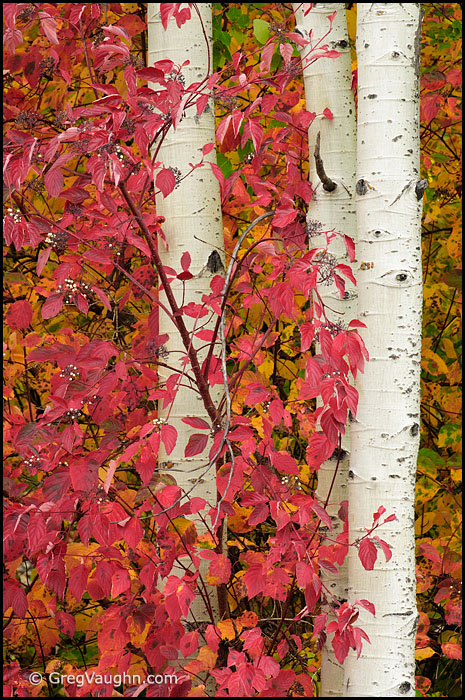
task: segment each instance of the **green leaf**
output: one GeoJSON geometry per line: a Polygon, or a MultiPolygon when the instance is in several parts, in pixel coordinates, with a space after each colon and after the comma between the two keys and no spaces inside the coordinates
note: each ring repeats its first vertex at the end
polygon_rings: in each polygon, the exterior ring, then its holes
{"type": "Polygon", "coordinates": [[[233,168],[231,163],[225,155],[217,151],[217,164],[220,168],[225,178],[229,177],[233,173],[233,168]]]}
{"type": "Polygon", "coordinates": [[[218,41],[223,44],[227,47],[229,47],[231,40],[231,35],[227,32],[223,31],[220,29],[215,28],[213,31],[213,38],[216,43],[218,41]]]}
{"type": "Polygon", "coordinates": [[[233,7],[228,10],[227,15],[228,19],[232,22],[237,23],[239,27],[244,28],[249,24],[249,17],[248,13],[244,13],[238,8],[233,7]]]}
{"type": "Polygon", "coordinates": [[[237,42],[240,45],[244,44],[247,39],[247,35],[236,28],[232,26],[231,27],[229,31],[231,35],[237,42]]]}
{"type": "Polygon", "coordinates": [[[269,32],[270,27],[269,23],[264,20],[258,19],[253,20],[253,27],[254,35],[259,42],[263,44],[269,39],[270,35],[270,30],[269,32]]]}

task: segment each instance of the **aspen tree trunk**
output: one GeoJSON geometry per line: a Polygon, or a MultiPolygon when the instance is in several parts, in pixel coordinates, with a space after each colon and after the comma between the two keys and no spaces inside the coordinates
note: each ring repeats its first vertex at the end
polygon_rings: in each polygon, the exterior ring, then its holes
{"type": "MultiPolygon", "coordinates": [[[[320,43],[328,44],[330,49],[341,52],[341,57],[334,59],[321,58],[309,64],[303,70],[307,111],[321,114],[326,107],[332,111],[333,120],[318,116],[309,127],[309,151],[310,165],[309,176],[314,192],[308,208],[307,224],[310,248],[326,248],[326,239],[318,232],[333,230],[355,238],[356,230],[355,207],[355,150],[356,146],[354,97],[351,88],[351,59],[344,3],[317,3],[305,17],[299,3],[292,3],[296,13],[296,25],[309,35],[312,47],[331,29],[328,17],[337,11],[330,34],[320,43]],[[320,155],[327,175],[336,186],[332,191],[326,190],[316,171],[314,152],[318,133],[320,133],[320,155]]],[[[327,509],[333,524],[331,539],[342,531],[343,523],[338,516],[339,504],[347,498],[347,479],[350,450],[350,430],[349,425],[342,442],[343,451],[332,488],[331,487],[338,459],[337,454],[322,465],[318,473],[318,497],[323,505],[330,493],[327,509]]],[[[342,301],[334,283],[329,286],[323,282],[316,287],[325,305],[329,323],[347,326],[348,322],[356,317],[356,291],[348,288],[342,301]]],[[[336,659],[329,638],[322,651],[321,666],[321,696],[326,697],[339,697],[343,695],[343,669],[336,659]]],[[[326,571],[321,572],[323,583],[339,603],[347,600],[347,563],[343,563],[337,575],[326,571]]],[[[329,247],[328,252],[339,263],[350,264],[343,239],[338,236],[329,247]]],[[[310,46],[302,50],[303,57],[308,53],[310,46]]],[[[334,600],[331,595],[325,594],[331,604],[334,600]]],[[[322,271],[326,267],[322,258],[322,271]]],[[[335,618],[329,615],[328,622],[335,618]]]]}
{"type": "MultiPolygon", "coordinates": [[[[219,184],[207,164],[191,172],[164,200],[162,194],[156,195],[157,214],[167,218],[163,228],[169,250],[159,241],[159,253],[163,264],[180,271],[181,256],[188,250],[192,260],[189,270],[195,276],[184,283],[174,279],[171,286],[180,307],[190,302],[202,304],[202,295],[211,293],[210,284],[213,275],[224,273],[224,261],[222,251],[224,247],[219,184]]],[[[212,423],[201,397],[190,384],[191,367],[188,362],[185,368],[186,374],[180,379],[175,400],[170,406],[159,405],[159,417],[175,427],[178,433],[178,440],[173,452],[168,457],[161,446],[159,453],[159,467],[162,472],[167,459],[174,464],[172,472],[178,484],[191,497],[202,497],[213,507],[216,502],[216,473],[214,465],[205,473],[211,441],[203,453],[189,458],[184,457],[184,451],[190,435],[200,431],[182,422],[182,418],[192,415],[212,423]]],[[[161,59],[171,59],[178,67],[186,61],[191,62],[180,69],[186,86],[196,82],[200,82],[212,71],[208,61],[212,54],[212,10],[210,2],[197,4],[202,21],[192,7],[192,19],[178,29],[175,19],[170,19],[166,32],[161,24],[159,3],[148,3],[148,66],[161,59]]],[[[156,157],[167,168],[175,168],[178,176],[184,177],[191,171],[191,165],[202,161],[202,146],[215,140],[215,120],[212,102],[199,117],[195,106],[186,111],[175,131],[171,128],[156,157]]],[[[159,334],[168,334],[169,340],[165,345],[170,354],[165,363],[182,372],[186,355],[179,333],[170,319],[160,310],[159,321],[159,334]]],[[[182,315],[188,330],[213,329],[218,316],[194,319],[182,315]]],[[[191,607],[192,617],[197,621],[211,621],[202,602],[198,597],[191,607]]],[[[192,334],[192,342],[198,353],[200,365],[205,360],[209,344],[192,334]]],[[[213,403],[217,406],[224,391],[221,384],[209,388],[213,403]]],[[[215,618],[218,619],[217,590],[212,588],[209,596],[215,618]]],[[[160,366],[160,379],[162,386],[173,371],[160,366]]],[[[198,516],[194,516],[198,533],[202,529],[198,516]]],[[[204,160],[216,158],[214,149],[204,160]]],[[[166,304],[165,294],[160,291],[160,299],[166,304]]]]}
{"type": "Polygon", "coordinates": [[[358,275],[359,318],[368,326],[361,331],[371,357],[363,373],[356,378],[360,396],[357,417],[351,431],[352,449],[349,477],[349,542],[362,538],[372,521],[373,514],[381,505],[398,518],[379,530],[379,536],[392,546],[392,558],[388,563],[380,550],[373,571],[366,571],[359,560],[356,547],[351,547],[349,555],[349,602],[366,598],[375,605],[376,617],[361,609],[357,624],[370,636],[371,644],[365,643],[360,659],[351,651],[345,665],[345,697],[415,697],[414,652],[417,620],[414,533],[414,491],[417,454],[419,441],[422,278],[420,233],[423,185],[419,178],[419,64],[421,16],[419,3],[358,3],[357,9],[358,107],[357,156],[357,210],[359,270],[358,275]]]}

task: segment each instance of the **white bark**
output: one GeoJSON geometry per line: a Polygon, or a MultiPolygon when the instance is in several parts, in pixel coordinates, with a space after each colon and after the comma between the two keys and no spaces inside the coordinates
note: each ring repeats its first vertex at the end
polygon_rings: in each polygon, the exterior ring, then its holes
{"type": "MultiPolygon", "coordinates": [[[[192,302],[202,305],[202,296],[211,294],[210,283],[213,275],[223,273],[223,269],[211,270],[207,264],[218,253],[225,263],[222,251],[224,247],[219,184],[207,164],[195,170],[164,199],[161,194],[156,196],[157,214],[167,218],[163,228],[169,247],[167,251],[160,241],[158,248],[163,264],[180,271],[181,256],[188,250],[192,259],[190,271],[195,277],[184,284],[176,280],[171,285],[179,306],[192,302]]],[[[203,453],[190,458],[184,458],[185,447],[191,434],[201,432],[182,423],[182,417],[195,416],[212,423],[200,396],[189,384],[188,374],[192,376],[192,369],[188,362],[173,404],[167,407],[159,406],[159,416],[178,430],[178,440],[174,451],[168,456],[159,448],[159,467],[163,471],[164,461],[173,462],[172,472],[178,484],[190,497],[201,496],[211,505],[216,505],[216,473],[214,465],[205,473],[211,441],[203,453]]],[[[212,55],[212,11],[210,3],[199,3],[198,7],[209,46],[209,51],[198,14],[192,8],[192,18],[178,29],[174,19],[170,20],[166,31],[162,28],[158,3],[148,3],[148,66],[161,59],[171,59],[178,66],[189,60],[189,65],[183,66],[181,70],[186,86],[203,80],[209,72],[208,57],[212,55]]],[[[176,130],[171,129],[156,158],[165,166],[177,168],[183,177],[202,159],[202,147],[207,143],[215,141],[215,122],[212,102],[199,117],[195,108],[187,109],[176,130]]],[[[165,362],[181,371],[186,352],[174,323],[160,310],[159,332],[169,334],[169,341],[165,344],[170,356],[165,362]]],[[[218,316],[204,317],[196,320],[183,315],[188,330],[213,329],[218,316]]],[[[190,611],[196,620],[210,621],[201,600],[195,600],[190,611]]],[[[200,365],[206,357],[208,348],[205,341],[193,337],[193,346],[199,350],[200,365]]],[[[209,389],[213,403],[217,406],[224,391],[221,384],[209,389]]],[[[169,370],[160,366],[159,372],[161,385],[173,372],[169,370]]],[[[215,614],[217,614],[216,589],[210,589],[210,597],[215,614]]],[[[198,533],[203,531],[198,517],[194,517],[198,533]]],[[[215,150],[204,159],[216,161],[215,150]]],[[[160,291],[160,299],[166,304],[165,294],[160,291]]],[[[216,355],[220,354],[219,346],[216,355]]]]}
{"type": "MultiPolygon", "coordinates": [[[[351,84],[351,59],[344,3],[317,3],[305,17],[300,3],[292,3],[296,13],[296,25],[310,36],[311,46],[315,46],[330,29],[328,17],[337,10],[330,35],[321,42],[342,55],[335,59],[321,58],[304,67],[304,81],[307,111],[321,114],[326,107],[333,113],[333,120],[318,116],[309,127],[309,147],[310,167],[309,176],[314,192],[308,208],[307,225],[310,232],[309,247],[327,248],[325,237],[314,233],[314,222],[321,224],[321,231],[333,230],[346,234],[355,239],[356,230],[355,207],[355,107],[351,84]],[[333,191],[326,191],[316,173],[314,154],[316,138],[320,131],[320,153],[326,173],[337,186],[333,191]]],[[[328,318],[332,323],[346,324],[356,317],[356,292],[349,283],[343,300],[334,284],[328,285],[323,283],[318,285],[318,291],[325,305],[328,318]]],[[[340,502],[347,499],[347,479],[350,449],[350,425],[342,441],[343,453],[331,492],[327,510],[333,523],[332,538],[341,532],[343,524],[337,515],[340,502]]],[[[322,650],[321,667],[321,696],[338,697],[343,695],[343,669],[336,659],[331,644],[330,637],[322,650]]],[[[340,603],[347,599],[347,563],[343,563],[337,575],[321,571],[323,583],[340,603]]],[[[338,458],[326,461],[319,470],[317,495],[324,505],[329,493],[338,458]]],[[[343,239],[338,236],[330,245],[328,251],[341,263],[350,264],[343,239]]],[[[302,49],[303,59],[310,50],[302,49]]],[[[328,622],[335,618],[329,615],[328,622]]]]}
{"type": "Polygon", "coordinates": [[[419,443],[422,280],[420,233],[422,207],[414,187],[419,180],[419,53],[421,21],[419,3],[358,3],[357,27],[358,89],[357,184],[358,257],[361,263],[358,273],[359,318],[367,324],[367,330],[361,330],[371,357],[363,373],[356,379],[360,396],[357,419],[351,430],[352,450],[349,477],[349,542],[362,537],[372,522],[373,513],[382,505],[398,519],[379,530],[379,535],[392,546],[393,556],[387,564],[381,551],[373,571],[366,571],[361,564],[355,546],[349,549],[349,601],[366,598],[376,606],[375,618],[362,608],[357,624],[371,637],[358,660],[352,650],[345,664],[345,697],[415,697],[414,652],[417,616],[414,546],[414,492],[417,452],[419,443]]]}

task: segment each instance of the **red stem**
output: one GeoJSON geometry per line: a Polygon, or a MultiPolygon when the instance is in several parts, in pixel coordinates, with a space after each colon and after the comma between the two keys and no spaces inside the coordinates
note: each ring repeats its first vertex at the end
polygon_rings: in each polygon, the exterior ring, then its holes
{"type": "Polygon", "coordinates": [[[142,214],[133,201],[124,183],[121,183],[119,187],[127,204],[139,226],[142,233],[150,249],[153,263],[157,271],[165,293],[184,346],[188,355],[202,400],[213,425],[217,424],[217,411],[211,399],[209,389],[206,378],[203,374],[198,360],[197,353],[192,344],[190,336],[182,317],[182,312],[177,303],[171,288],[170,283],[161,260],[157,249],[149,230],[143,219],[142,214]]]}

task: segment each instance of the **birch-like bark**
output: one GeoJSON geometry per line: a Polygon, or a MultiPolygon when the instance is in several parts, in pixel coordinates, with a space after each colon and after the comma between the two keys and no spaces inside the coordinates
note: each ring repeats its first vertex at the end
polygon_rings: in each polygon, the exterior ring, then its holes
{"type": "MultiPolygon", "coordinates": [[[[351,88],[351,59],[344,3],[317,3],[305,17],[301,3],[292,3],[296,14],[296,24],[310,38],[311,44],[301,51],[304,61],[304,81],[307,110],[320,115],[327,107],[332,111],[333,120],[318,115],[309,127],[309,176],[314,192],[308,207],[307,226],[310,248],[326,248],[326,239],[319,231],[334,231],[346,234],[355,239],[356,230],[355,207],[355,150],[356,146],[354,97],[351,88]],[[314,153],[318,132],[320,136],[320,154],[326,174],[337,187],[329,192],[320,180],[316,171],[314,153]],[[334,59],[320,58],[312,63],[312,53],[307,63],[304,57],[320,40],[332,50],[340,51],[341,57],[334,59]],[[337,12],[329,35],[323,39],[330,29],[329,16],[337,12]]],[[[347,479],[350,450],[350,425],[342,441],[343,452],[332,487],[331,485],[338,460],[336,454],[322,465],[318,473],[317,495],[323,505],[330,494],[327,509],[333,524],[331,539],[341,532],[343,523],[338,516],[339,504],[347,498],[347,479]]],[[[356,291],[349,285],[343,300],[334,284],[322,282],[317,285],[330,324],[347,327],[348,322],[356,317],[356,291]]],[[[321,665],[321,696],[338,697],[343,695],[344,670],[335,657],[330,637],[322,650],[321,665]]],[[[343,563],[337,575],[321,570],[322,581],[332,595],[325,594],[330,603],[347,601],[347,563],[343,563]]],[[[341,263],[349,264],[343,239],[338,236],[330,245],[326,257],[329,263],[341,263]]],[[[329,269],[322,258],[322,272],[329,269]]],[[[329,614],[328,622],[335,618],[329,614]]]]}
{"type": "MultiPolygon", "coordinates": [[[[202,160],[202,146],[215,141],[215,122],[213,104],[209,103],[202,115],[198,116],[195,106],[186,110],[176,130],[170,130],[157,155],[157,159],[167,168],[174,168],[178,179],[183,178],[166,198],[156,194],[157,215],[165,216],[163,227],[169,250],[159,241],[158,251],[164,265],[179,271],[181,257],[187,250],[191,257],[190,272],[195,276],[183,283],[175,279],[171,285],[179,308],[190,302],[202,305],[202,296],[211,294],[210,283],[214,275],[224,273],[224,246],[219,185],[208,163],[189,174],[191,167],[202,160]]],[[[183,417],[194,416],[212,423],[201,397],[189,379],[192,374],[191,367],[187,363],[184,376],[180,375],[176,396],[172,404],[165,406],[160,402],[159,417],[175,427],[178,433],[178,440],[173,452],[168,456],[164,453],[162,444],[159,453],[159,467],[162,472],[167,461],[173,464],[172,471],[177,483],[191,497],[202,497],[213,507],[216,502],[216,473],[214,464],[206,473],[211,440],[203,453],[187,459],[183,454],[190,435],[200,431],[181,422],[183,417]]],[[[203,81],[211,71],[212,41],[212,9],[210,3],[197,3],[200,18],[192,7],[192,18],[178,29],[175,19],[170,19],[166,32],[161,23],[159,3],[148,3],[148,66],[161,59],[171,59],[178,67],[188,60],[189,64],[181,67],[182,79],[186,87],[194,83],[203,81]]],[[[170,336],[165,348],[170,352],[166,363],[182,373],[186,352],[174,323],[160,310],[159,333],[170,336]]],[[[201,365],[207,355],[208,343],[195,336],[195,331],[213,329],[218,316],[203,317],[195,320],[183,314],[183,319],[189,331],[201,365]]],[[[201,599],[197,598],[191,608],[191,617],[198,622],[211,620],[201,599]]],[[[224,391],[222,384],[208,388],[214,405],[218,406],[224,391]]],[[[215,619],[218,620],[218,608],[215,589],[210,589],[210,599],[215,619]]],[[[160,382],[164,384],[173,371],[160,366],[159,370],[160,382]]],[[[204,160],[217,161],[214,149],[204,160]]],[[[195,516],[197,531],[204,532],[199,518],[195,516]]],[[[159,298],[166,304],[166,298],[162,290],[159,298]]]]}
{"type": "Polygon", "coordinates": [[[345,665],[345,697],[415,697],[414,664],[415,635],[417,622],[414,532],[414,486],[420,430],[420,385],[422,274],[420,232],[423,189],[419,173],[419,61],[421,16],[419,3],[359,3],[357,7],[358,109],[357,151],[357,212],[359,268],[358,273],[358,318],[368,325],[361,333],[371,356],[364,373],[356,378],[360,397],[357,418],[351,429],[352,448],[349,477],[349,541],[353,542],[365,535],[375,513],[381,505],[398,518],[379,530],[379,536],[392,546],[392,558],[388,563],[380,550],[373,572],[365,570],[359,559],[356,547],[351,547],[349,555],[349,602],[366,598],[375,605],[376,617],[361,608],[357,624],[370,636],[371,644],[364,644],[360,659],[351,651],[345,665]]]}

